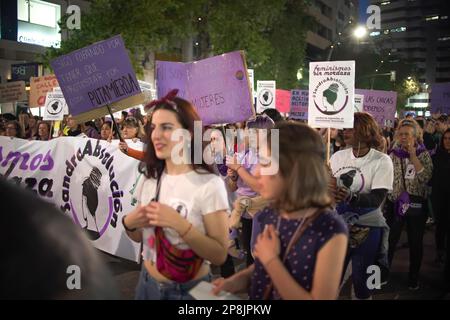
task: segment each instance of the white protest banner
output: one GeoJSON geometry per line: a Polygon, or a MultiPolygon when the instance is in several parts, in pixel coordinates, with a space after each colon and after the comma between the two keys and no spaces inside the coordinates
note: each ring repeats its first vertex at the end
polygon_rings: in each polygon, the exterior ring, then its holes
{"type": "Polygon", "coordinates": [[[309,94],[308,120],[308,124],[313,127],[318,128],[328,128],[328,127],[340,129],[353,127],[354,111],[354,92],[355,70],[355,61],[330,61],[328,62],[310,62],[310,69],[309,94]]]}
{"type": "Polygon", "coordinates": [[[291,107],[289,115],[289,119],[306,120],[308,119],[308,90],[291,90],[291,107]]]}
{"type": "Polygon", "coordinates": [[[44,113],[43,120],[51,120],[49,121],[63,120],[63,115],[65,102],[64,97],[62,93],[59,93],[47,92],[44,113]]]}
{"type": "Polygon", "coordinates": [[[11,82],[3,84],[0,84],[0,103],[14,102],[19,101],[25,101],[27,98],[26,90],[24,81],[14,81],[16,82],[11,82]]]}
{"type": "MultiPolygon", "coordinates": [[[[25,188],[32,189],[45,200],[53,203],[78,226],[84,230],[96,248],[117,256],[134,261],[139,261],[139,246],[128,238],[121,223],[122,217],[134,209],[131,204],[132,200],[130,192],[139,175],[138,170],[138,161],[123,154],[118,148],[118,141],[110,142],[86,138],[70,137],[63,137],[48,141],[34,141],[5,137],[0,137],[0,175],[12,181],[25,188]]],[[[127,144],[132,144],[130,139],[127,144]]]]}
{"type": "Polygon", "coordinates": [[[354,96],[354,112],[363,112],[364,99],[364,95],[355,93],[354,96]]]}
{"type": "Polygon", "coordinates": [[[257,81],[257,105],[256,107],[257,113],[260,113],[266,109],[276,109],[276,81],[257,81]]]}

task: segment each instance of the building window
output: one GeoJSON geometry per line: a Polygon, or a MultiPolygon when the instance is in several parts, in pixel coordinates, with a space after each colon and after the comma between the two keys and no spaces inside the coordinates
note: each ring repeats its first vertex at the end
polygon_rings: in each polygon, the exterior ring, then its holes
{"type": "Polygon", "coordinates": [[[393,33],[398,32],[402,32],[406,31],[406,27],[398,27],[400,28],[391,29],[390,32],[393,33]]]}
{"type": "Polygon", "coordinates": [[[332,41],[332,31],[328,28],[320,24],[318,26],[317,34],[318,34],[322,37],[330,41],[332,41]]]}
{"type": "Polygon", "coordinates": [[[429,21],[437,20],[439,19],[439,15],[434,15],[436,16],[432,16],[426,17],[426,19],[424,20],[429,21]]]}
{"type": "Polygon", "coordinates": [[[345,17],[343,13],[339,11],[338,14],[338,18],[343,21],[345,20],[345,17]]]}
{"type": "Polygon", "coordinates": [[[319,0],[316,0],[315,3],[315,5],[320,11],[323,15],[331,19],[332,17],[332,11],[331,7],[327,6],[326,4],[319,0]]]}
{"type": "Polygon", "coordinates": [[[61,40],[60,28],[59,28],[58,23],[61,17],[61,5],[39,0],[17,0],[18,10],[18,18],[17,41],[27,43],[49,47],[51,46],[59,48],[61,40]]]}
{"type": "Polygon", "coordinates": [[[18,0],[18,20],[27,22],[52,28],[57,28],[57,22],[60,18],[60,5],[55,4],[47,2],[36,0],[18,0]]]}

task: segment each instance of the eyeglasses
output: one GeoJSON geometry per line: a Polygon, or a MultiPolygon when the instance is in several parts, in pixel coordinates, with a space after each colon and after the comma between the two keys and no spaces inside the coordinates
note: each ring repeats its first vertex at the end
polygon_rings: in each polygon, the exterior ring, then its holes
{"type": "Polygon", "coordinates": [[[129,126],[138,127],[139,125],[138,120],[135,118],[130,117],[125,119],[123,125],[125,126],[129,126]]]}

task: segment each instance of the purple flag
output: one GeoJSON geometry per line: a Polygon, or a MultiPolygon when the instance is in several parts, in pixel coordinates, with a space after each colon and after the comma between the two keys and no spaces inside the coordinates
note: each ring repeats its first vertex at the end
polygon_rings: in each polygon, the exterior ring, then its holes
{"type": "Polygon", "coordinates": [[[435,84],[432,84],[431,89],[431,113],[443,113],[450,114],[450,83],[439,83],[435,84]]]}
{"type": "Polygon", "coordinates": [[[210,58],[190,63],[160,61],[156,61],[157,77],[157,85],[158,97],[160,98],[167,94],[171,89],[179,89],[179,96],[193,103],[204,125],[226,123],[232,123],[244,121],[253,116],[252,99],[245,60],[243,53],[239,51],[235,51],[210,58]]]}
{"type": "Polygon", "coordinates": [[[72,115],[77,115],[105,105],[113,103],[138,94],[141,92],[139,85],[129,59],[122,37],[118,35],[109,39],[101,41],[59,57],[51,61],[51,65],[54,71],[69,108],[72,115]]]}
{"type": "Polygon", "coordinates": [[[372,115],[381,127],[387,126],[388,127],[393,127],[394,125],[397,97],[397,93],[392,91],[373,90],[359,89],[355,89],[355,93],[358,94],[364,95],[364,99],[363,106],[364,111],[372,115]]]}

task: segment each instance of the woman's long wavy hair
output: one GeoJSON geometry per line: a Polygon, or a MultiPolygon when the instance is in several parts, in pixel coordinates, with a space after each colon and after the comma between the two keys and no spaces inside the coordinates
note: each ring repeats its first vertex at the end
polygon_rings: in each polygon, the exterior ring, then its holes
{"type": "MultiPolygon", "coordinates": [[[[179,97],[176,97],[169,101],[163,100],[153,106],[152,115],[158,110],[166,110],[174,113],[178,121],[182,127],[190,132],[191,138],[191,142],[189,146],[190,158],[190,162],[194,170],[198,173],[214,173],[212,167],[205,163],[203,156],[203,152],[207,143],[202,142],[202,160],[200,164],[196,164],[194,160],[194,123],[201,120],[193,105],[189,102],[179,97]]],[[[150,124],[146,127],[146,135],[148,139],[147,149],[145,154],[144,161],[140,166],[140,172],[144,174],[148,178],[158,179],[164,170],[165,164],[165,160],[159,159],[157,158],[153,144],[151,140],[151,135],[153,130],[150,124]]],[[[202,141],[203,139],[203,126],[202,128],[202,141]]],[[[152,121],[152,116],[149,123],[151,124],[152,121]]]]}

